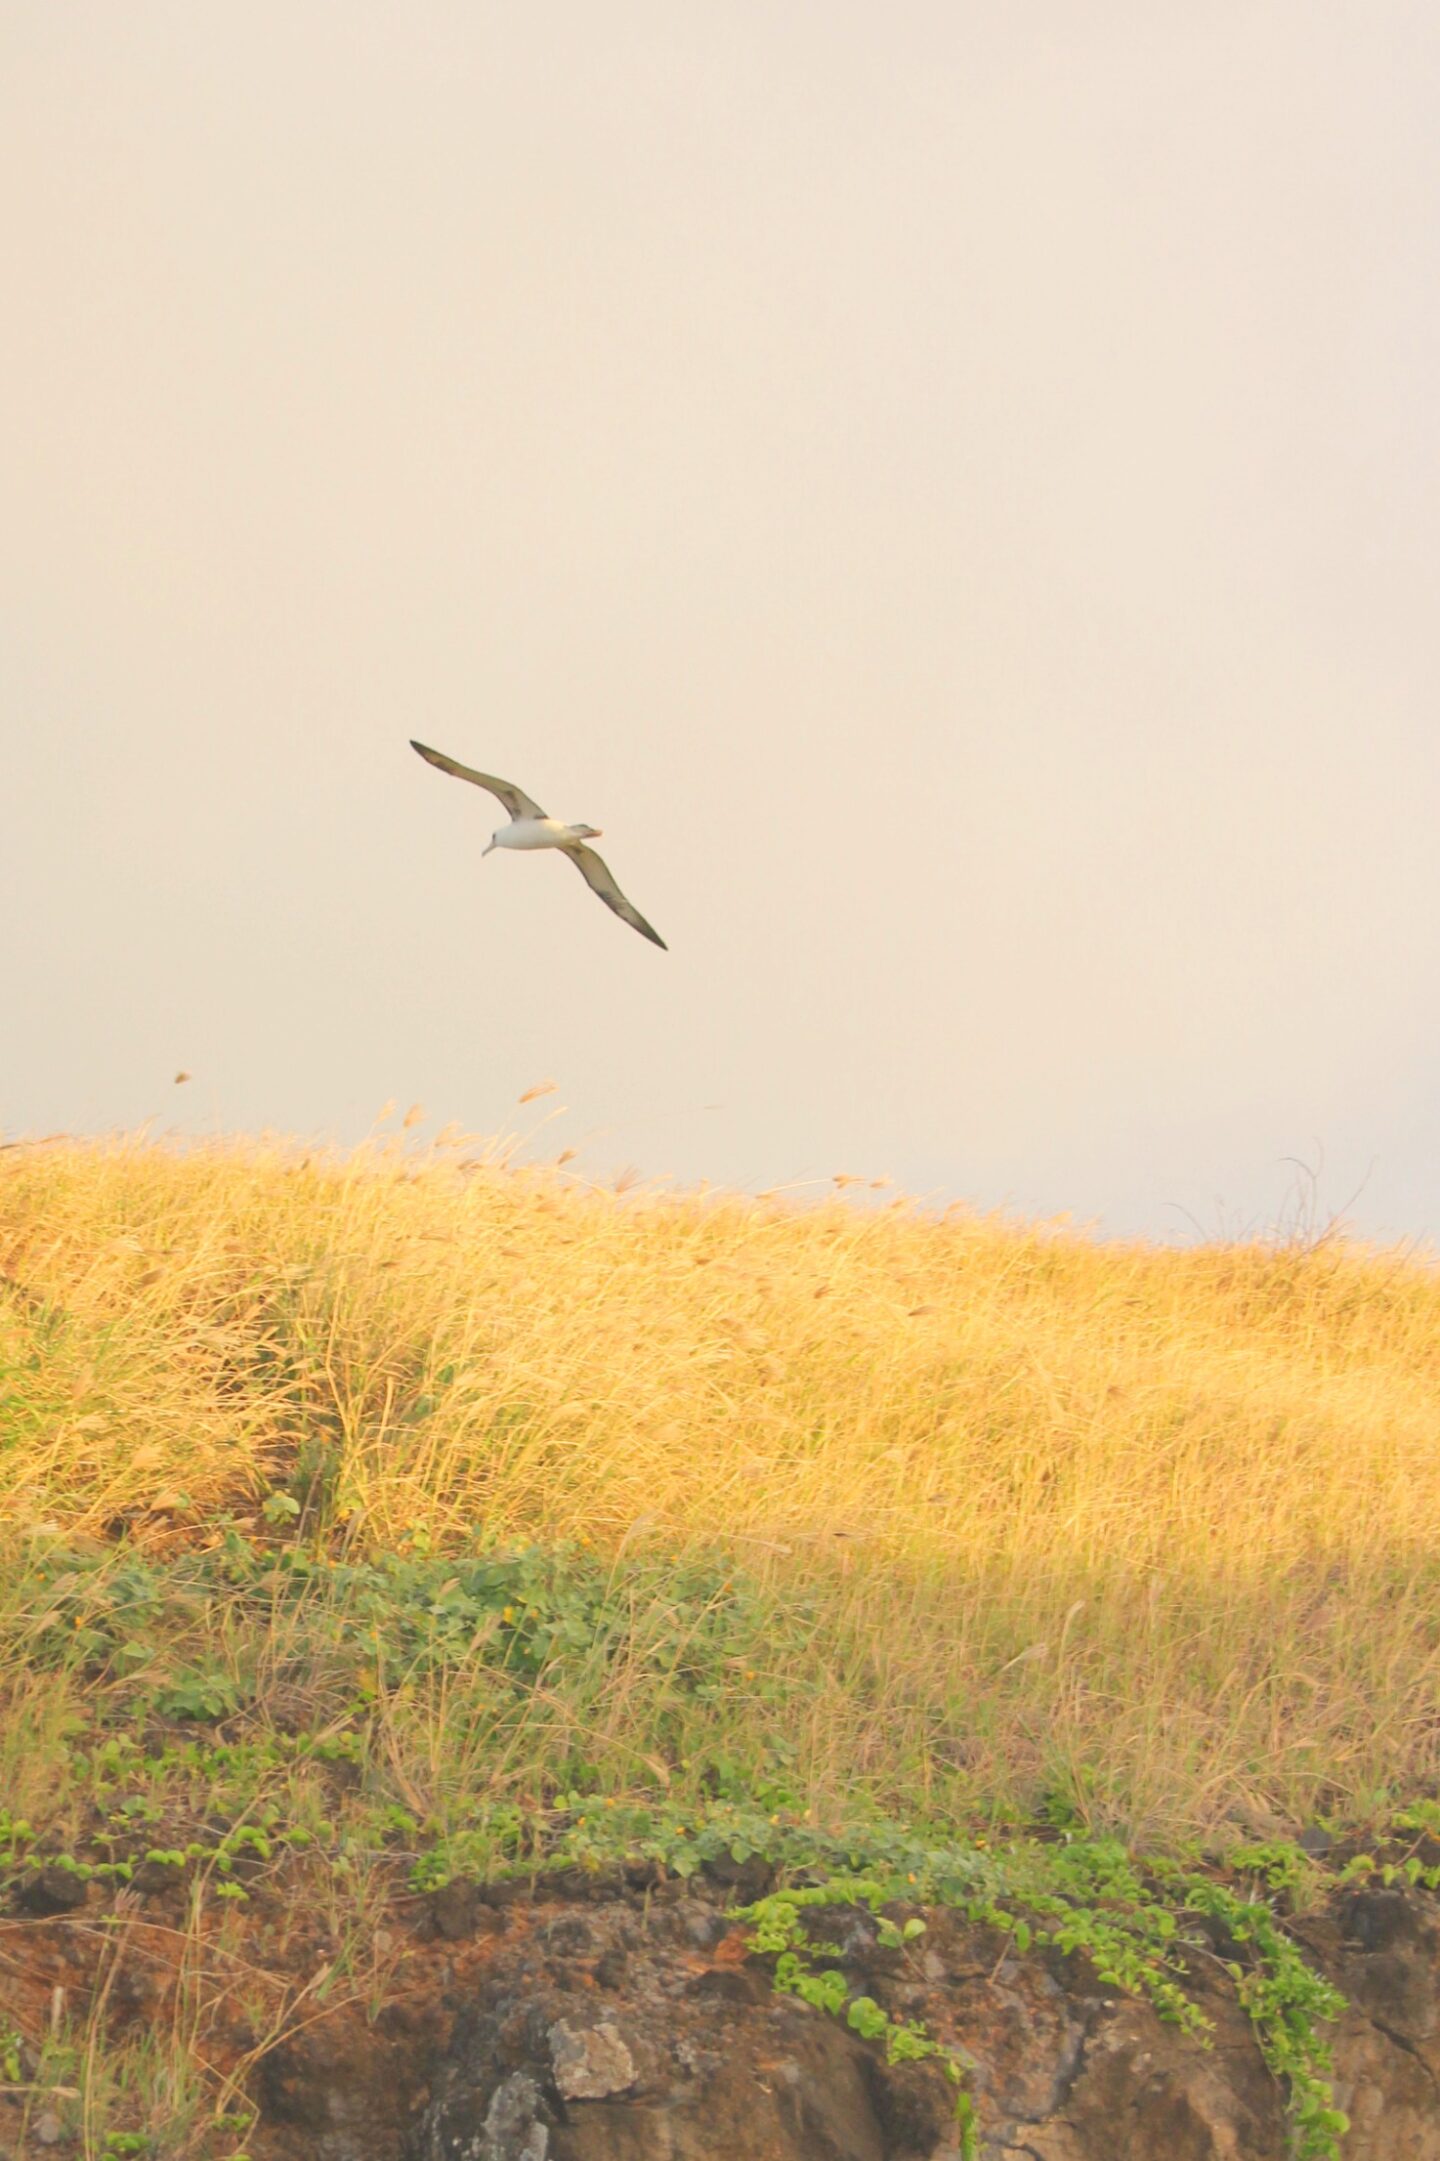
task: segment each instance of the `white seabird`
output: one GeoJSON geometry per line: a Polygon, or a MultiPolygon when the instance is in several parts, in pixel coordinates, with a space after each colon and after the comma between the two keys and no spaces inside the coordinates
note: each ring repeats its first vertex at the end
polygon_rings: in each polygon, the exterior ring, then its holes
{"type": "Polygon", "coordinates": [[[463,765],[411,738],[411,747],[425,760],[445,773],[472,783],[492,793],[509,813],[511,824],[495,831],[482,856],[499,847],[521,850],[559,849],[574,863],[593,891],[623,920],[662,949],[668,950],[663,939],[624,896],[602,858],[583,843],[601,836],[600,830],[587,825],[567,825],[549,817],[525,792],[513,784],[463,765]]]}

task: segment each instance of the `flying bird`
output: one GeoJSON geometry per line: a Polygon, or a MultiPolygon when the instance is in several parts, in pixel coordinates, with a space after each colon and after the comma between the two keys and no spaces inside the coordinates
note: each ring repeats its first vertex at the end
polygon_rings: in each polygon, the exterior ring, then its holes
{"type": "Polygon", "coordinates": [[[585,824],[567,825],[548,816],[525,792],[513,784],[463,765],[411,738],[411,747],[425,760],[443,772],[479,786],[495,796],[510,815],[510,824],[495,831],[482,856],[497,848],[528,850],[559,848],[574,863],[592,890],[623,920],[662,949],[668,950],[663,939],[625,897],[602,858],[583,843],[602,836],[600,830],[585,824]]]}

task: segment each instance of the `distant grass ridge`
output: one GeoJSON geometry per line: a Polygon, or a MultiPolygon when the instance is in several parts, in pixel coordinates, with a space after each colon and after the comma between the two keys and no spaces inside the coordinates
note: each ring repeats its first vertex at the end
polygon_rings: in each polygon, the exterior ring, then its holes
{"type": "MultiPolygon", "coordinates": [[[[1349,1245],[1121,1246],[949,1212],[608,1193],[437,1151],[326,1156],[251,1143],[193,1149],[70,1143],[0,1153],[0,1531],[128,1542],[145,1558],[237,1534],[344,1568],[529,1548],[538,1583],[562,1551],[572,1640],[543,1646],[555,1701],[529,1720],[508,1761],[551,1777],[566,1717],[576,1762],[628,1761],[635,1791],[675,1780],[662,1715],[760,1791],[783,1740],[785,1792],[822,1822],[864,1807],[938,1823],[1020,1820],[1046,1810],[1146,1841],[1366,1817],[1435,1786],[1439,1743],[1431,1715],[1440,1653],[1440,1280],[1426,1262],[1349,1245]],[[747,1619],[724,1607],[709,1696],[677,1699],[631,1633],[616,1665],[600,1658],[614,1582],[636,1596],[633,1567],[650,1570],[647,1612],[694,1609],[681,1581],[744,1581],[747,1619]]],[[[377,1652],[375,1687],[392,1688],[393,1642],[377,1652]]],[[[212,1665],[230,1619],[196,1638],[212,1665]]]]}

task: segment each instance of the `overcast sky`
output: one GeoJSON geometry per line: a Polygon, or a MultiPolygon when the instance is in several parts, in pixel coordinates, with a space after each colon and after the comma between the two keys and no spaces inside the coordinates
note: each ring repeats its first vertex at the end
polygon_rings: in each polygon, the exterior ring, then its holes
{"type": "Polygon", "coordinates": [[[404,0],[0,0],[0,502],[3,977],[0,1126],[10,1133],[162,1122],[359,1136],[388,1097],[489,1133],[555,1113],[534,1145],[580,1149],[579,1168],[748,1185],[886,1172],[908,1191],[1178,1237],[1274,1223],[1301,1157],[1319,1172],[1316,1203],[1381,1236],[1440,1234],[1440,297],[1440,11],[1431,0],[1129,0],[404,0]],[[637,938],[554,856],[479,855],[501,811],[413,757],[410,735],[519,782],[556,814],[603,828],[602,853],[671,950],[637,938]]]}

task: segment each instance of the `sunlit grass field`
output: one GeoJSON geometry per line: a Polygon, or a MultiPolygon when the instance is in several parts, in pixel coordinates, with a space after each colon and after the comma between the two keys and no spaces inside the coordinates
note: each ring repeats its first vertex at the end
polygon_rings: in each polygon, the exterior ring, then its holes
{"type": "Polygon", "coordinates": [[[63,1141],[0,1150],[0,1524],[12,1586],[0,1624],[15,1775],[59,1701],[49,1680],[24,1707],[25,1646],[39,1609],[18,1590],[22,1557],[60,1542],[162,1559],[213,1547],[228,1523],[248,1539],[300,1546],[325,1564],[536,1549],[631,1604],[637,1644],[709,1629],[717,1683],[678,1697],[639,1651],[598,1668],[559,1640],[525,1720],[490,1757],[435,1706],[377,1682],[391,1722],[386,1757],[407,1803],[442,1816],[459,1779],[505,1791],[585,1773],[608,1796],[776,1786],[821,1823],[872,1810],[943,1826],[1059,1819],[1149,1842],[1359,1820],[1436,1786],[1440,1728],[1440,1277],[1429,1261],[1338,1240],[1158,1248],[912,1206],[602,1191],[465,1147],[373,1147],[345,1157],[256,1142],[192,1147],[63,1141]],[[713,1636],[717,1600],[744,1593],[744,1624],[713,1636]]]}

